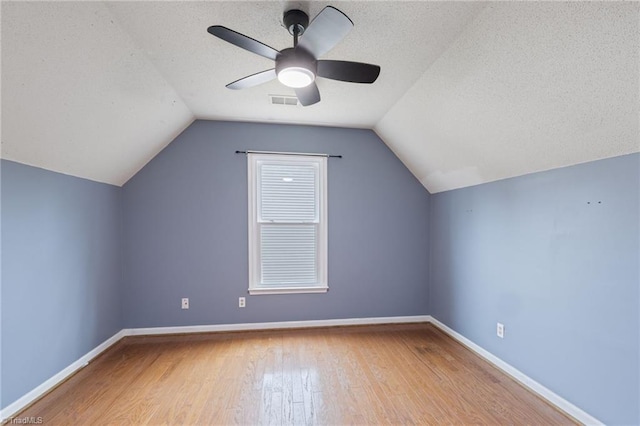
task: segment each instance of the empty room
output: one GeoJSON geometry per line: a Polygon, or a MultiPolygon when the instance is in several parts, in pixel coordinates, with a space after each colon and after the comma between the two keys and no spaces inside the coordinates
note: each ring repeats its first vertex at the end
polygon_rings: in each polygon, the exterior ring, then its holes
{"type": "Polygon", "coordinates": [[[640,2],[288,1],[42,1],[0,2],[1,43],[0,280],[0,421],[4,424],[222,425],[531,424],[640,425],[640,2]]]}

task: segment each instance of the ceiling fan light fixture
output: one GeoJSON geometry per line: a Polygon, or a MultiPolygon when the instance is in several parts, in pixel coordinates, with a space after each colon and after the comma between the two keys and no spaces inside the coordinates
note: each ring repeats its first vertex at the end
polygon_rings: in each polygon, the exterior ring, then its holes
{"type": "MultiPolygon", "coordinates": [[[[257,86],[277,78],[285,86],[295,89],[296,102],[303,106],[313,105],[321,100],[319,89],[315,82],[317,77],[352,83],[374,83],[380,73],[380,67],[372,64],[347,61],[318,59],[342,40],[353,27],[353,23],[344,13],[333,7],[327,6],[310,22],[306,12],[296,9],[286,11],[283,16],[283,25],[293,36],[293,47],[278,51],[252,38],[220,25],[210,26],[207,30],[210,34],[240,48],[274,61],[276,67],[252,74],[226,85],[227,88],[235,90],[257,86]]],[[[284,104],[283,102],[275,102],[271,103],[284,104]]]]}
{"type": "Polygon", "coordinates": [[[278,72],[277,76],[279,81],[284,85],[288,87],[295,88],[300,88],[305,87],[311,84],[315,79],[315,74],[310,70],[303,67],[294,66],[290,66],[282,69],[278,72]]]}

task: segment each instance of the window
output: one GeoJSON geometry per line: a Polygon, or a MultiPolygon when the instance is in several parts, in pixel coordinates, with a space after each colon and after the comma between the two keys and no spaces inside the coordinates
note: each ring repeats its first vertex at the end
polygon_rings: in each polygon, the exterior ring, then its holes
{"type": "Polygon", "coordinates": [[[249,153],[248,160],[249,217],[249,294],[310,293],[327,292],[327,204],[326,157],[313,156],[277,155],[249,153]]]}

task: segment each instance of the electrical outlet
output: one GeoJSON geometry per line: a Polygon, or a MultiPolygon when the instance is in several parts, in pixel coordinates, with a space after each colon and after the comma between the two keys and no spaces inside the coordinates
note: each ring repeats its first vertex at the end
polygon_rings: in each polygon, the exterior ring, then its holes
{"type": "Polygon", "coordinates": [[[239,297],[239,305],[238,303],[239,308],[244,308],[246,305],[246,301],[245,297],[239,297]]]}
{"type": "Polygon", "coordinates": [[[505,329],[503,324],[498,322],[496,332],[497,330],[497,336],[501,338],[504,338],[504,333],[505,329]]]}
{"type": "Polygon", "coordinates": [[[182,298],[181,304],[181,308],[184,310],[185,309],[189,309],[189,298],[182,298]]]}

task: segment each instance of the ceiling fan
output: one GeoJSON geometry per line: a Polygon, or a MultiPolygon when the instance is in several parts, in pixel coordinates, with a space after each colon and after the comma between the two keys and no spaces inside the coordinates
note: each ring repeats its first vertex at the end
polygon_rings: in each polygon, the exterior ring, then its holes
{"type": "Polygon", "coordinates": [[[284,85],[293,88],[300,103],[304,106],[315,104],[321,100],[315,78],[320,77],[341,81],[356,83],[374,83],[380,72],[380,66],[364,63],[333,60],[322,60],[317,58],[325,54],[341,41],[353,27],[353,23],[344,13],[328,5],[309,23],[308,15],[300,10],[290,10],[284,13],[283,23],[293,37],[293,48],[288,48],[278,51],[256,40],[220,25],[215,25],[208,28],[209,33],[236,46],[275,61],[275,68],[260,72],[244,77],[225,86],[230,89],[243,89],[259,85],[277,78],[284,85]]]}

